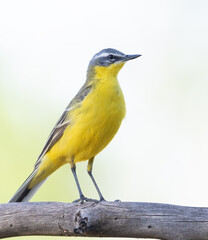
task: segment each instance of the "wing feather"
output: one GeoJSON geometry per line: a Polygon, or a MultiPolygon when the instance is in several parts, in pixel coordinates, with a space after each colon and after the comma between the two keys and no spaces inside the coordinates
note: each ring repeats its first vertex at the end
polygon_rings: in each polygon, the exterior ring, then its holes
{"type": "Polygon", "coordinates": [[[37,168],[41,162],[42,157],[48,152],[61,137],[63,134],[65,130],[70,124],[70,112],[74,109],[80,107],[83,101],[87,96],[91,90],[92,89],[92,85],[90,85],[86,82],[73,99],[69,104],[61,116],[51,132],[42,151],[39,156],[37,161],[35,164],[35,168],[37,168]]]}

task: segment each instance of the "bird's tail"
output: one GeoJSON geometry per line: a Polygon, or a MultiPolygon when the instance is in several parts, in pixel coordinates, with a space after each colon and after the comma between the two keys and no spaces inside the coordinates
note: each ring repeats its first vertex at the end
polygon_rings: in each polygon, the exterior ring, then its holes
{"type": "Polygon", "coordinates": [[[44,182],[47,179],[45,179],[38,183],[33,187],[29,188],[29,186],[31,182],[36,174],[38,170],[39,169],[35,169],[31,174],[20,187],[14,195],[10,200],[9,202],[25,202],[29,201],[36,192],[44,182]]]}

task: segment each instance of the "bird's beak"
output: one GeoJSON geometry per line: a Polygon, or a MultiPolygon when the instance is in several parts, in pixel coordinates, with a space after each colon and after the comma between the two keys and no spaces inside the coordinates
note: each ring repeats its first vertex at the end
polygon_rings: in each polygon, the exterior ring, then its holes
{"type": "Polygon", "coordinates": [[[137,54],[135,55],[125,55],[125,57],[123,59],[124,62],[137,58],[143,55],[137,54]]]}

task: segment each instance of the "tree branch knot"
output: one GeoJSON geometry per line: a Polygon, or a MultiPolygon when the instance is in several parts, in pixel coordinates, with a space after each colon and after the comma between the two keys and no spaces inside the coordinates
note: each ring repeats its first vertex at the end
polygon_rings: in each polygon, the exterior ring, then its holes
{"type": "Polygon", "coordinates": [[[78,234],[82,234],[86,232],[88,227],[88,219],[87,217],[83,217],[82,218],[81,213],[82,212],[78,211],[75,216],[75,222],[74,233],[78,234]]]}

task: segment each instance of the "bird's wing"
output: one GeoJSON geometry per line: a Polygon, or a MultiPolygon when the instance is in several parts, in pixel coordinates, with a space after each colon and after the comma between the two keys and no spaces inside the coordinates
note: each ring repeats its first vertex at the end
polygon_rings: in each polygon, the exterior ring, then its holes
{"type": "Polygon", "coordinates": [[[81,106],[80,102],[81,103],[84,100],[91,90],[93,86],[86,83],[82,87],[77,94],[69,104],[63,113],[51,132],[43,149],[41,153],[38,158],[37,162],[35,164],[35,168],[37,168],[41,162],[42,157],[48,152],[61,137],[63,134],[65,130],[70,124],[70,112],[76,108],[81,106]]]}

